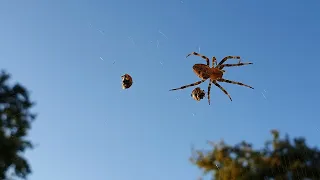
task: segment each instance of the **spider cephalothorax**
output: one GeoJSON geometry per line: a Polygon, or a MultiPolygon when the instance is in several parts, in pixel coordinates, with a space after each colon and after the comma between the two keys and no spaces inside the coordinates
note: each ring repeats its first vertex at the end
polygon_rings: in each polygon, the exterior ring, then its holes
{"type": "Polygon", "coordinates": [[[194,100],[199,101],[205,97],[205,92],[203,89],[202,91],[200,87],[195,88],[192,92],[191,95],[191,96],[194,100]]]}
{"type": "Polygon", "coordinates": [[[225,67],[241,66],[245,65],[254,64],[252,63],[241,63],[240,60],[240,56],[227,56],[222,59],[218,65],[215,58],[216,57],[212,57],[212,67],[210,67],[209,60],[209,58],[205,56],[195,52],[193,52],[189,54],[188,53],[187,57],[191,55],[201,56],[200,57],[206,60],[206,64],[196,64],[192,67],[194,72],[201,80],[192,84],[186,85],[179,88],[172,89],[169,91],[172,91],[182,89],[189,87],[198,85],[204,82],[208,79],[210,79],[210,81],[208,87],[208,102],[210,106],[210,95],[211,85],[212,83],[221,89],[230,99],[232,101],[231,97],[225,89],[218,84],[218,82],[223,82],[235,84],[248,87],[252,89],[254,89],[254,88],[248,85],[243,84],[243,83],[232,81],[225,79],[223,79],[223,73],[226,72],[222,69],[225,67]],[[229,59],[237,59],[240,61],[236,64],[223,64],[224,62],[228,60],[229,59]],[[213,65],[217,64],[216,66],[213,65]]]}
{"type": "Polygon", "coordinates": [[[123,89],[127,89],[131,87],[133,83],[132,77],[128,74],[124,74],[126,75],[121,76],[122,80],[122,87],[123,89]]]}

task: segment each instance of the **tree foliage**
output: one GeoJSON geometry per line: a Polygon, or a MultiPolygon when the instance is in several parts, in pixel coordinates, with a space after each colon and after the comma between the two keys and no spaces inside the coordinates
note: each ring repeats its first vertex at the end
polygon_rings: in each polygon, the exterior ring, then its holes
{"type": "Polygon", "coordinates": [[[294,180],[307,179],[320,179],[320,151],[316,148],[311,148],[307,146],[304,138],[294,138],[292,142],[290,140],[287,134],[284,139],[280,139],[278,131],[272,130],[273,139],[265,142],[265,147],[259,150],[254,150],[251,144],[244,141],[234,146],[227,145],[222,141],[216,144],[211,142],[213,149],[208,151],[200,150],[193,151],[193,156],[189,159],[197,166],[203,170],[204,174],[211,172],[213,179],[222,180],[239,180],[260,179],[264,180],[266,179],[285,180],[290,179],[294,180]]]}
{"type": "Polygon", "coordinates": [[[31,169],[26,159],[21,155],[28,148],[33,148],[33,144],[28,140],[25,139],[28,131],[31,127],[31,123],[35,118],[35,114],[30,113],[30,109],[34,104],[29,100],[29,96],[28,92],[24,87],[17,83],[11,86],[7,83],[10,78],[10,75],[3,71],[0,74],[0,179],[5,179],[9,178],[8,172],[11,168],[13,171],[12,176],[21,178],[26,179],[27,175],[31,173],[31,169]]]}

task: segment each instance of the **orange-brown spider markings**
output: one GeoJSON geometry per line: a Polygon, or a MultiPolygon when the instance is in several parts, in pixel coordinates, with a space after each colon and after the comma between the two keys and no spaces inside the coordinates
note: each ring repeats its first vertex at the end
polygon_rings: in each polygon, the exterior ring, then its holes
{"type": "Polygon", "coordinates": [[[225,71],[225,70],[222,69],[225,67],[230,67],[247,65],[252,64],[254,64],[249,62],[247,63],[240,63],[240,57],[241,56],[227,56],[222,59],[218,65],[214,66],[214,64],[217,64],[216,59],[213,55],[212,60],[212,67],[210,67],[209,60],[209,58],[205,56],[195,52],[190,53],[186,56],[189,57],[190,55],[194,55],[199,56],[204,59],[206,60],[206,65],[204,64],[195,64],[193,67],[193,71],[201,80],[197,82],[177,88],[169,90],[172,91],[182,89],[189,87],[198,85],[204,82],[208,79],[210,79],[210,83],[209,81],[207,96],[208,94],[208,102],[210,106],[210,95],[211,85],[212,83],[222,90],[229,98],[232,102],[232,98],[224,88],[218,84],[218,82],[222,82],[240,85],[241,86],[245,86],[249,88],[254,89],[254,88],[248,85],[238,82],[225,79],[222,78],[225,71]],[[229,59],[238,59],[239,63],[237,64],[223,64],[224,62],[228,60],[229,59]]]}

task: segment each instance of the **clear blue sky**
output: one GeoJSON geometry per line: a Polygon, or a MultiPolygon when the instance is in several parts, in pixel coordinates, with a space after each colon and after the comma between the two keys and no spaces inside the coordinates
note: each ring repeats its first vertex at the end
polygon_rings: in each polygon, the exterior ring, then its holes
{"type": "MultiPolygon", "coordinates": [[[[37,102],[34,112],[38,112],[38,118],[34,123],[29,138],[40,146],[26,154],[34,172],[29,178],[33,180],[81,180],[96,179],[119,180],[160,180],[195,179],[202,173],[188,161],[190,154],[190,145],[195,144],[196,148],[210,148],[206,144],[206,140],[219,141],[222,137],[227,143],[234,144],[244,140],[254,143],[254,147],[260,148],[265,140],[270,137],[269,131],[274,128],[279,129],[282,134],[287,133],[292,136],[305,136],[311,146],[319,145],[320,126],[318,110],[319,95],[318,74],[320,65],[319,54],[320,30],[319,17],[320,13],[319,8],[320,2],[316,0],[302,1],[295,0],[245,1],[183,0],[171,0],[153,1],[139,0],[79,1],[4,1],[0,2],[0,68],[5,69],[12,74],[12,80],[20,82],[31,90],[31,99],[37,102]],[[198,51],[199,45],[201,53],[210,57],[216,56],[219,61],[226,55],[240,55],[244,62],[254,62],[249,66],[229,68],[224,78],[245,83],[254,86],[255,90],[231,84],[221,83],[234,99],[233,103],[217,87],[212,86],[210,107],[206,99],[196,103],[190,96],[192,88],[171,92],[167,90],[198,81],[192,70],[193,63],[205,63],[201,58],[195,57],[184,58],[189,52],[198,51]],[[125,91],[121,89],[121,74],[130,73],[135,81],[132,88],[125,91]],[[160,29],[169,39],[159,33],[160,29]],[[267,98],[263,98],[262,91],[267,98]]],[[[206,90],[208,81],[200,86],[206,90]]]]}

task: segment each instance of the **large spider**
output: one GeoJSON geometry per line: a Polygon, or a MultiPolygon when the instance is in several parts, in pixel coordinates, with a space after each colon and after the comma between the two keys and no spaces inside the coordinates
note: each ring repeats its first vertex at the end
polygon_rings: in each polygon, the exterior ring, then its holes
{"type": "Polygon", "coordinates": [[[219,82],[224,82],[248,87],[252,89],[254,89],[254,88],[248,85],[238,82],[232,81],[225,79],[222,78],[225,71],[223,68],[226,67],[241,66],[245,65],[254,64],[249,62],[247,63],[240,63],[240,57],[238,56],[227,56],[222,59],[219,64],[214,67],[214,64],[217,64],[216,59],[213,55],[212,60],[212,67],[210,67],[209,62],[209,58],[205,56],[195,52],[192,52],[186,56],[186,58],[192,55],[200,56],[201,58],[205,59],[207,64],[195,64],[193,67],[193,71],[201,80],[192,84],[186,85],[179,88],[172,89],[169,91],[172,91],[182,89],[189,87],[198,85],[204,82],[208,79],[210,79],[210,83],[209,81],[207,96],[208,94],[208,102],[210,106],[210,95],[211,85],[212,83],[221,89],[230,99],[232,102],[232,98],[224,88],[217,83],[219,82]],[[224,62],[228,60],[229,59],[239,59],[239,63],[237,64],[223,64],[224,62]]]}

